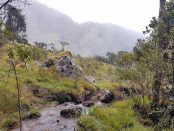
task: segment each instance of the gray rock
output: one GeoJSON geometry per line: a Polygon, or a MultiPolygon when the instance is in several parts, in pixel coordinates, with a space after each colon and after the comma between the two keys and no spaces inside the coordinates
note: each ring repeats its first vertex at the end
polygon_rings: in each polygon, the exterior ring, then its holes
{"type": "Polygon", "coordinates": [[[75,77],[80,77],[82,75],[82,71],[83,71],[81,67],[75,63],[75,59],[68,55],[64,55],[62,56],[58,56],[56,60],[56,57],[51,58],[47,60],[43,63],[42,67],[46,67],[49,68],[53,66],[55,66],[57,71],[61,74],[66,77],[77,78],[75,77]]]}
{"type": "Polygon", "coordinates": [[[70,77],[75,78],[82,75],[82,68],[78,65],[75,64],[75,60],[69,56],[68,55],[61,58],[61,59],[55,62],[55,65],[58,72],[67,77],[70,77]]]}

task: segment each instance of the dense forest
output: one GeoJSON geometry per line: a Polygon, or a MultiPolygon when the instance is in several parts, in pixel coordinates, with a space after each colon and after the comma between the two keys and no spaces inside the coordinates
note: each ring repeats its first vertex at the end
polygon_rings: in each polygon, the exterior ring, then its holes
{"type": "Polygon", "coordinates": [[[159,18],[153,17],[143,31],[144,37],[137,40],[134,47],[131,51],[123,51],[113,52],[106,50],[106,55],[95,55],[93,54],[89,57],[85,57],[75,54],[65,48],[72,45],[65,40],[60,42],[61,50],[53,43],[36,41],[32,43],[27,40],[27,28],[26,17],[23,12],[26,6],[32,6],[29,0],[5,0],[0,3],[0,95],[0,130],[4,131],[8,130],[13,131],[173,131],[174,129],[174,1],[159,0],[159,18]]]}

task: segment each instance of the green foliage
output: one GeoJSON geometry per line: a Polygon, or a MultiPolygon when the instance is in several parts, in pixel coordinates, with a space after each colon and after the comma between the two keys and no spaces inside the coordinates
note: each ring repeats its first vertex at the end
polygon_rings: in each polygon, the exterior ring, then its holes
{"type": "Polygon", "coordinates": [[[82,116],[80,119],[78,124],[80,129],[78,130],[83,131],[108,131],[109,128],[109,131],[113,131],[112,130],[109,126],[102,124],[103,123],[99,121],[92,116],[82,116]]]}
{"type": "Polygon", "coordinates": [[[31,46],[30,49],[31,54],[31,58],[32,60],[41,61],[46,60],[47,56],[48,56],[48,52],[41,48],[39,48],[36,46],[31,46]]]}
{"type": "Polygon", "coordinates": [[[32,109],[29,113],[26,114],[26,116],[24,116],[24,119],[30,119],[37,118],[41,116],[40,112],[36,109],[32,109]]]}
{"type": "Polygon", "coordinates": [[[29,59],[31,53],[28,47],[27,47],[23,45],[19,45],[18,47],[17,45],[17,55],[21,61],[22,62],[24,62],[29,59]]]}
{"type": "Polygon", "coordinates": [[[10,40],[13,40],[14,35],[16,35],[9,29],[11,28],[6,27],[5,31],[4,32],[4,36],[10,40]]]}
{"type": "Polygon", "coordinates": [[[99,60],[95,58],[79,58],[79,63],[81,67],[82,67],[85,74],[85,75],[89,76],[93,76],[96,80],[96,85],[100,88],[112,88],[112,84],[113,85],[117,82],[115,82],[117,78],[117,76],[116,67],[113,65],[102,62],[99,60]]]}
{"type": "Polygon", "coordinates": [[[97,131],[114,131],[118,130],[133,131],[140,129],[146,131],[150,130],[150,129],[143,127],[138,121],[137,123],[136,117],[134,113],[131,108],[131,104],[132,105],[130,100],[126,100],[122,101],[113,103],[113,105],[109,107],[95,107],[90,114],[86,116],[82,116],[79,121],[79,127],[81,131],[88,131],[86,130],[92,131],[96,130],[97,131]]]}
{"type": "Polygon", "coordinates": [[[18,9],[13,6],[9,5],[8,8],[8,13],[7,11],[8,18],[7,16],[6,24],[7,28],[9,28],[12,32],[17,33],[26,32],[26,28],[25,17],[26,16],[22,15],[21,10],[18,9]]]}
{"type": "Polygon", "coordinates": [[[7,52],[8,52],[8,56],[10,59],[17,60],[17,62],[27,62],[25,61],[29,60],[31,52],[29,49],[29,47],[22,44],[20,45],[21,44],[17,45],[9,45],[7,52]]]}
{"type": "Polygon", "coordinates": [[[127,67],[125,68],[132,66],[133,66],[135,58],[134,54],[133,53],[123,52],[118,52],[118,53],[117,63],[116,63],[120,68],[120,66],[123,67],[127,67]]]}

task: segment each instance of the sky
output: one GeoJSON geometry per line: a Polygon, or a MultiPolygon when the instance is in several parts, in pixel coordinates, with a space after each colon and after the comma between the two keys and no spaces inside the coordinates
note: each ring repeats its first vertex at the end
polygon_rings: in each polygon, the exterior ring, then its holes
{"type": "Polygon", "coordinates": [[[153,16],[154,16],[158,17],[159,1],[160,0],[37,0],[39,1],[44,4],[45,4],[50,7],[56,9],[69,16],[76,22],[81,23],[89,21],[97,22],[102,23],[111,23],[122,26],[123,27],[141,32],[141,31],[145,30],[145,26],[148,25],[149,22],[153,16]]]}

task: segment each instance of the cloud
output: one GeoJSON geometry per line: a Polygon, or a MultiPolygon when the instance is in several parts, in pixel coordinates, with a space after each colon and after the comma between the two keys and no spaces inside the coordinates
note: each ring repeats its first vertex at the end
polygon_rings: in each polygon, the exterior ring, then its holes
{"type": "Polygon", "coordinates": [[[91,21],[105,23],[113,23],[128,28],[133,29],[138,31],[142,31],[144,28],[149,22],[152,17],[158,15],[158,9],[159,4],[158,0],[38,0],[41,2],[45,4],[50,7],[54,8],[66,14],[71,17],[74,21],[82,23],[82,22],[91,21]]]}

